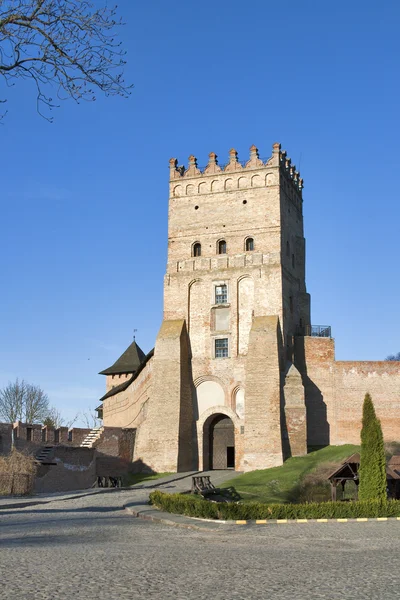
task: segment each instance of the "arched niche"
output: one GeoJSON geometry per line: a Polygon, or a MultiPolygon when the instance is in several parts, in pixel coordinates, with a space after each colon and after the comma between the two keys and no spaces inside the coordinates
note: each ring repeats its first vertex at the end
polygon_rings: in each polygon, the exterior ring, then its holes
{"type": "Polygon", "coordinates": [[[234,399],[234,409],[236,413],[240,419],[244,419],[245,411],[245,396],[244,389],[242,388],[238,388],[235,390],[234,399]]]}
{"type": "Polygon", "coordinates": [[[225,393],[221,384],[214,380],[203,380],[196,388],[196,394],[198,414],[200,416],[207,411],[216,407],[225,405],[225,393]]]}
{"type": "Polygon", "coordinates": [[[220,180],[213,180],[211,184],[211,191],[214,192],[221,191],[222,187],[221,182],[220,180]]]}
{"type": "Polygon", "coordinates": [[[238,354],[243,355],[247,354],[250,330],[251,329],[254,305],[254,281],[252,277],[247,275],[238,280],[237,289],[237,301],[238,323],[238,354]]]}
{"type": "Polygon", "coordinates": [[[249,181],[247,177],[240,177],[238,180],[238,187],[239,189],[248,188],[249,186],[249,181]]]}
{"type": "Polygon", "coordinates": [[[178,185],[174,187],[173,193],[174,197],[180,197],[182,194],[182,186],[180,185],[178,185]]]}
{"type": "Polygon", "coordinates": [[[252,187],[262,187],[263,185],[263,181],[260,175],[254,175],[251,180],[251,183],[252,187]]]}

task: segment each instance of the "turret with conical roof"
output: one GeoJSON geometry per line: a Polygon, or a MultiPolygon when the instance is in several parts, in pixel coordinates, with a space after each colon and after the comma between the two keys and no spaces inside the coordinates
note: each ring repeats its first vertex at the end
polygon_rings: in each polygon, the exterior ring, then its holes
{"type": "Polygon", "coordinates": [[[135,373],[145,358],[145,354],[134,340],[130,346],[125,351],[117,360],[113,365],[99,373],[105,375],[112,375],[131,374],[135,373]]]}

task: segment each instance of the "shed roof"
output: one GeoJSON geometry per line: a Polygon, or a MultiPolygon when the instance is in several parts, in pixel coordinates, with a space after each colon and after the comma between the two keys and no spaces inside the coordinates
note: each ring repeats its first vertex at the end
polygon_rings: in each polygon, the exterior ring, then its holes
{"type": "Polygon", "coordinates": [[[400,470],[400,455],[393,455],[389,461],[388,465],[396,470],[400,470]]]}
{"type": "Polygon", "coordinates": [[[108,375],[119,374],[135,373],[145,358],[145,354],[137,344],[135,340],[132,343],[125,351],[117,360],[113,365],[99,373],[100,374],[108,375]]]}

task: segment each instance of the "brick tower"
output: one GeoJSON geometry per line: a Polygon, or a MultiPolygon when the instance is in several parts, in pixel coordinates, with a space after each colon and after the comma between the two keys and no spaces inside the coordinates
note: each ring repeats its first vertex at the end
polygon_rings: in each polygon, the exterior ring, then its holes
{"type": "Polygon", "coordinates": [[[302,194],[303,180],[279,145],[274,143],[272,155],[268,160],[260,160],[256,146],[250,147],[250,159],[244,163],[239,162],[236,150],[230,150],[228,164],[219,166],[215,153],[210,153],[208,165],[201,171],[194,156],[190,156],[188,168],[178,167],[175,159],[170,159],[170,183],[167,269],[164,286],[164,320],[157,339],[153,361],[153,390],[147,417],[138,435],[138,450],[152,468],[159,471],[235,467],[244,471],[282,464],[285,451],[298,455],[306,452],[304,391],[300,375],[291,363],[293,334],[310,326],[310,304],[305,285],[305,242],[303,233],[302,194]]]}

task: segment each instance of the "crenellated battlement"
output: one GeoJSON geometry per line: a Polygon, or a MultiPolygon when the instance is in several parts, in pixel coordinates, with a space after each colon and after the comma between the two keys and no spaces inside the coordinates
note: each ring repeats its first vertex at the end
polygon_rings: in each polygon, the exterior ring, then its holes
{"type": "Polygon", "coordinates": [[[187,169],[182,165],[178,167],[178,160],[172,157],[169,162],[170,168],[170,181],[174,183],[178,180],[197,178],[212,175],[212,176],[227,173],[239,173],[253,170],[266,169],[276,167],[280,167],[280,171],[285,175],[287,180],[292,182],[297,191],[301,194],[303,187],[303,179],[300,178],[300,174],[287,156],[286,151],[281,151],[281,145],[275,142],[272,147],[272,155],[268,158],[261,159],[257,148],[254,144],[250,148],[250,155],[248,161],[240,161],[236,150],[232,148],[229,152],[229,161],[224,164],[219,164],[217,155],[213,151],[209,155],[209,159],[208,164],[204,167],[197,166],[197,158],[193,155],[189,155],[189,161],[187,169]]]}

